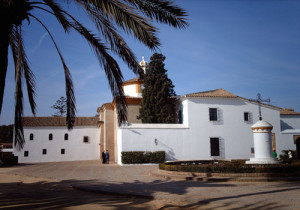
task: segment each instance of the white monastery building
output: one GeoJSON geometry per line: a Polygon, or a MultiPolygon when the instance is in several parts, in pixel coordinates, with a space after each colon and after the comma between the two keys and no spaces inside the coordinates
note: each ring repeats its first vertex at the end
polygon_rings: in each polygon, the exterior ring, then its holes
{"type": "MultiPolygon", "coordinates": [[[[121,151],[166,151],[166,161],[177,160],[242,159],[249,159],[254,157],[253,135],[251,126],[259,120],[258,102],[254,101],[233,94],[223,89],[214,90],[183,95],[176,98],[177,108],[177,124],[143,124],[137,118],[142,98],[143,79],[136,78],[123,82],[128,107],[128,122],[118,127],[115,100],[110,103],[106,103],[97,109],[99,117],[76,117],[74,129],[70,131],[66,128],[65,117],[23,117],[25,141],[24,149],[19,151],[14,147],[14,153],[19,159],[19,163],[88,160],[99,160],[101,151],[106,150],[110,151],[110,162],[121,164],[121,151]]],[[[272,149],[280,154],[282,150],[296,150],[300,154],[300,114],[291,109],[285,109],[262,103],[261,108],[263,120],[268,122],[273,126],[272,135],[272,149]]],[[[144,58],[140,64],[145,70],[147,63],[144,58]]]]}

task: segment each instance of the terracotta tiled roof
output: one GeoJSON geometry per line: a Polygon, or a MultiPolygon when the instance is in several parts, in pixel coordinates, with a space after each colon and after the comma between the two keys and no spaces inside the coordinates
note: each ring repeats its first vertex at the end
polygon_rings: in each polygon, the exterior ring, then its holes
{"type": "MultiPolygon", "coordinates": [[[[238,96],[231,93],[221,88],[219,89],[213,90],[201,92],[189,94],[187,94],[181,97],[212,97],[229,98],[239,98],[250,102],[257,103],[256,101],[249,99],[238,96]]],[[[281,110],[283,108],[278,107],[268,104],[261,103],[262,105],[273,108],[281,110]]]]}
{"type": "Polygon", "coordinates": [[[281,109],[280,112],[281,115],[300,115],[300,113],[294,111],[294,109],[281,109]]]}
{"type": "Polygon", "coordinates": [[[113,107],[113,104],[111,103],[106,103],[102,104],[102,106],[97,108],[97,112],[99,113],[99,112],[104,110],[105,109],[111,109],[112,111],[113,107]]]}
{"type": "Polygon", "coordinates": [[[239,97],[221,88],[219,89],[213,90],[201,92],[193,93],[184,95],[187,97],[216,97],[231,98],[235,98],[239,97]]]}
{"type": "Polygon", "coordinates": [[[131,79],[123,82],[123,85],[129,84],[137,82],[143,82],[143,79],[142,79],[138,77],[131,79]]]}
{"type": "MultiPolygon", "coordinates": [[[[55,126],[53,127],[60,126],[66,126],[66,118],[64,117],[24,117],[22,118],[23,122],[23,126],[26,127],[42,127],[55,126]]],[[[74,126],[97,126],[99,119],[99,117],[76,117],[75,120],[74,126]]]]}

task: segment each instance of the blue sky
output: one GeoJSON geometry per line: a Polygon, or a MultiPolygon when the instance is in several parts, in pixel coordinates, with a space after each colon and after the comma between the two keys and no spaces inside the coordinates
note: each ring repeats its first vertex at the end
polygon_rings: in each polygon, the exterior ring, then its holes
{"type": "MultiPolygon", "coordinates": [[[[190,25],[186,30],[177,30],[164,25],[156,24],[160,31],[158,35],[162,44],[159,52],[166,56],[165,64],[169,77],[175,86],[175,90],[178,95],[221,88],[225,89],[239,96],[247,98],[256,98],[257,93],[261,93],[263,98],[270,98],[272,105],[288,108],[293,108],[300,113],[300,87],[299,83],[300,71],[300,1],[282,0],[256,1],[222,0],[178,0],[175,2],[187,11],[190,25]]],[[[97,60],[86,42],[74,32],[67,36],[62,29],[50,15],[37,11],[33,13],[40,18],[52,33],[64,57],[73,77],[77,102],[77,116],[95,116],[97,107],[106,102],[111,102],[112,98],[106,77],[97,60]]],[[[56,112],[51,107],[59,97],[65,95],[63,69],[55,49],[45,30],[32,19],[30,25],[24,21],[24,37],[27,54],[36,77],[37,97],[37,116],[50,116],[56,112]]],[[[14,69],[11,57],[10,58],[6,83],[3,108],[0,120],[0,124],[12,124],[14,117],[14,69]]],[[[140,61],[143,55],[148,62],[153,52],[134,39],[127,36],[126,40],[140,61]]],[[[70,6],[70,10],[78,19],[92,29],[93,27],[84,14],[77,8],[70,6]]],[[[125,81],[136,76],[118,59],[125,81]]],[[[26,94],[24,116],[32,116],[26,94]]]]}

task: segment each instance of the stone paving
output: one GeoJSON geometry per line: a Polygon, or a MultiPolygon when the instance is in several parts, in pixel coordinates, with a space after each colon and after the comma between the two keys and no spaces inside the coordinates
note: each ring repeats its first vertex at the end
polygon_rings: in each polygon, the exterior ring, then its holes
{"type": "Polygon", "coordinates": [[[10,174],[24,176],[39,177],[57,180],[81,189],[96,192],[105,193],[103,192],[111,193],[126,194],[161,200],[170,205],[180,205],[191,208],[196,207],[207,209],[226,209],[230,208],[257,209],[300,209],[300,182],[218,182],[180,181],[168,180],[156,177],[150,176],[150,172],[158,169],[157,165],[136,165],[122,166],[109,164],[104,166],[98,161],[76,161],[74,162],[66,162],[48,163],[30,164],[7,168],[0,168],[0,173],[10,174]]]}

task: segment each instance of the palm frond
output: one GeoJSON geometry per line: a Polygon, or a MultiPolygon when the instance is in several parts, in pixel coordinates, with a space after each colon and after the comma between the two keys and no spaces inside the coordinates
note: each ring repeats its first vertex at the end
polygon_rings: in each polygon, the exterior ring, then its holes
{"type": "Polygon", "coordinates": [[[23,41],[21,33],[17,30],[14,27],[10,36],[10,44],[15,64],[16,66],[17,60],[18,59],[22,60],[21,61],[20,65],[24,73],[25,81],[26,79],[27,92],[30,105],[33,115],[37,114],[36,113],[36,106],[35,99],[36,95],[35,90],[35,77],[30,67],[29,66],[26,54],[23,45],[23,41]],[[18,55],[19,50],[20,51],[20,55],[18,55]]]}
{"type": "Polygon", "coordinates": [[[124,0],[135,7],[145,15],[150,18],[152,19],[156,19],[158,22],[168,24],[173,27],[178,28],[185,28],[189,25],[185,18],[187,15],[186,11],[175,5],[174,5],[172,1],[160,0],[124,0]]]}
{"type": "Polygon", "coordinates": [[[85,10],[92,15],[91,9],[97,13],[104,16],[112,21],[128,34],[133,34],[136,39],[137,39],[151,49],[157,49],[160,45],[159,39],[155,35],[157,29],[151,24],[149,20],[139,15],[135,8],[123,3],[119,0],[108,0],[104,1],[98,0],[74,0],[79,4],[84,6],[85,10]]]}
{"type": "Polygon", "coordinates": [[[91,18],[94,22],[97,28],[102,34],[105,39],[110,43],[110,47],[112,51],[122,59],[135,74],[139,74],[141,77],[143,73],[143,70],[138,63],[134,54],[128,46],[124,39],[117,33],[117,29],[113,26],[109,20],[92,9],[91,9],[89,14],[91,18]]]}
{"type": "Polygon", "coordinates": [[[63,11],[59,4],[58,4],[52,0],[42,0],[44,1],[46,5],[50,7],[54,14],[54,15],[62,26],[67,33],[69,32],[70,27],[69,22],[62,11],[63,11]]]}
{"type": "Polygon", "coordinates": [[[40,23],[48,33],[58,53],[64,69],[65,81],[66,85],[66,89],[67,107],[67,113],[66,118],[68,129],[72,129],[75,121],[76,111],[76,101],[73,88],[73,84],[70,72],[68,68],[58,47],[52,35],[46,26],[37,18],[33,15],[30,14],[31,18],[32,17],[40,23]]]}
{"type": "Polygon", "coordinates": [[[109,82],[110,88],[113,96],[119,98],[118,100],[121,104],[117,105],[118,119],[119,124],[127,120],[127,106],[124,95],[123,88],[122,89],[123,78],[122,73],[117,62],[111,57],[107,51],[107,47],[101,42],[101,40],[94,35],[81,24],[77,20],[73,19],[74,23],[71,23],[71,26],[87,40],[92,49],[95,53],[100,63],[103,67],[109,82]]]}
{"type": "Polygon", "coordinates": [[[23,71],[22,66],[22,55],[21,45],[22,41],[21,32],[21,27],[17,27],[19,28],[15,30],[16,34],[17,50],[18,48],[17,53],[15,67],[15,80],[16,84],[15,89],[15,118],[14,125],[15,123],[14,130],[15,135],[14,146],[19,150],[23,149],[24,144],[24,138],[22,122],[23,108],[23,102],[22,81],[22,75],[23,71]]]}
{"type": "Polygon", "coordinates": [[[1,27],[1,32],[0,51],[0,114],[1,114],[3,102],[4,93],[5,85],[5,80],[7,71],[8,61],[8,54],[9,40],[9,36],[11,32],[12,28],[11,28],[8,26],[5,25],[1,27]]]}

